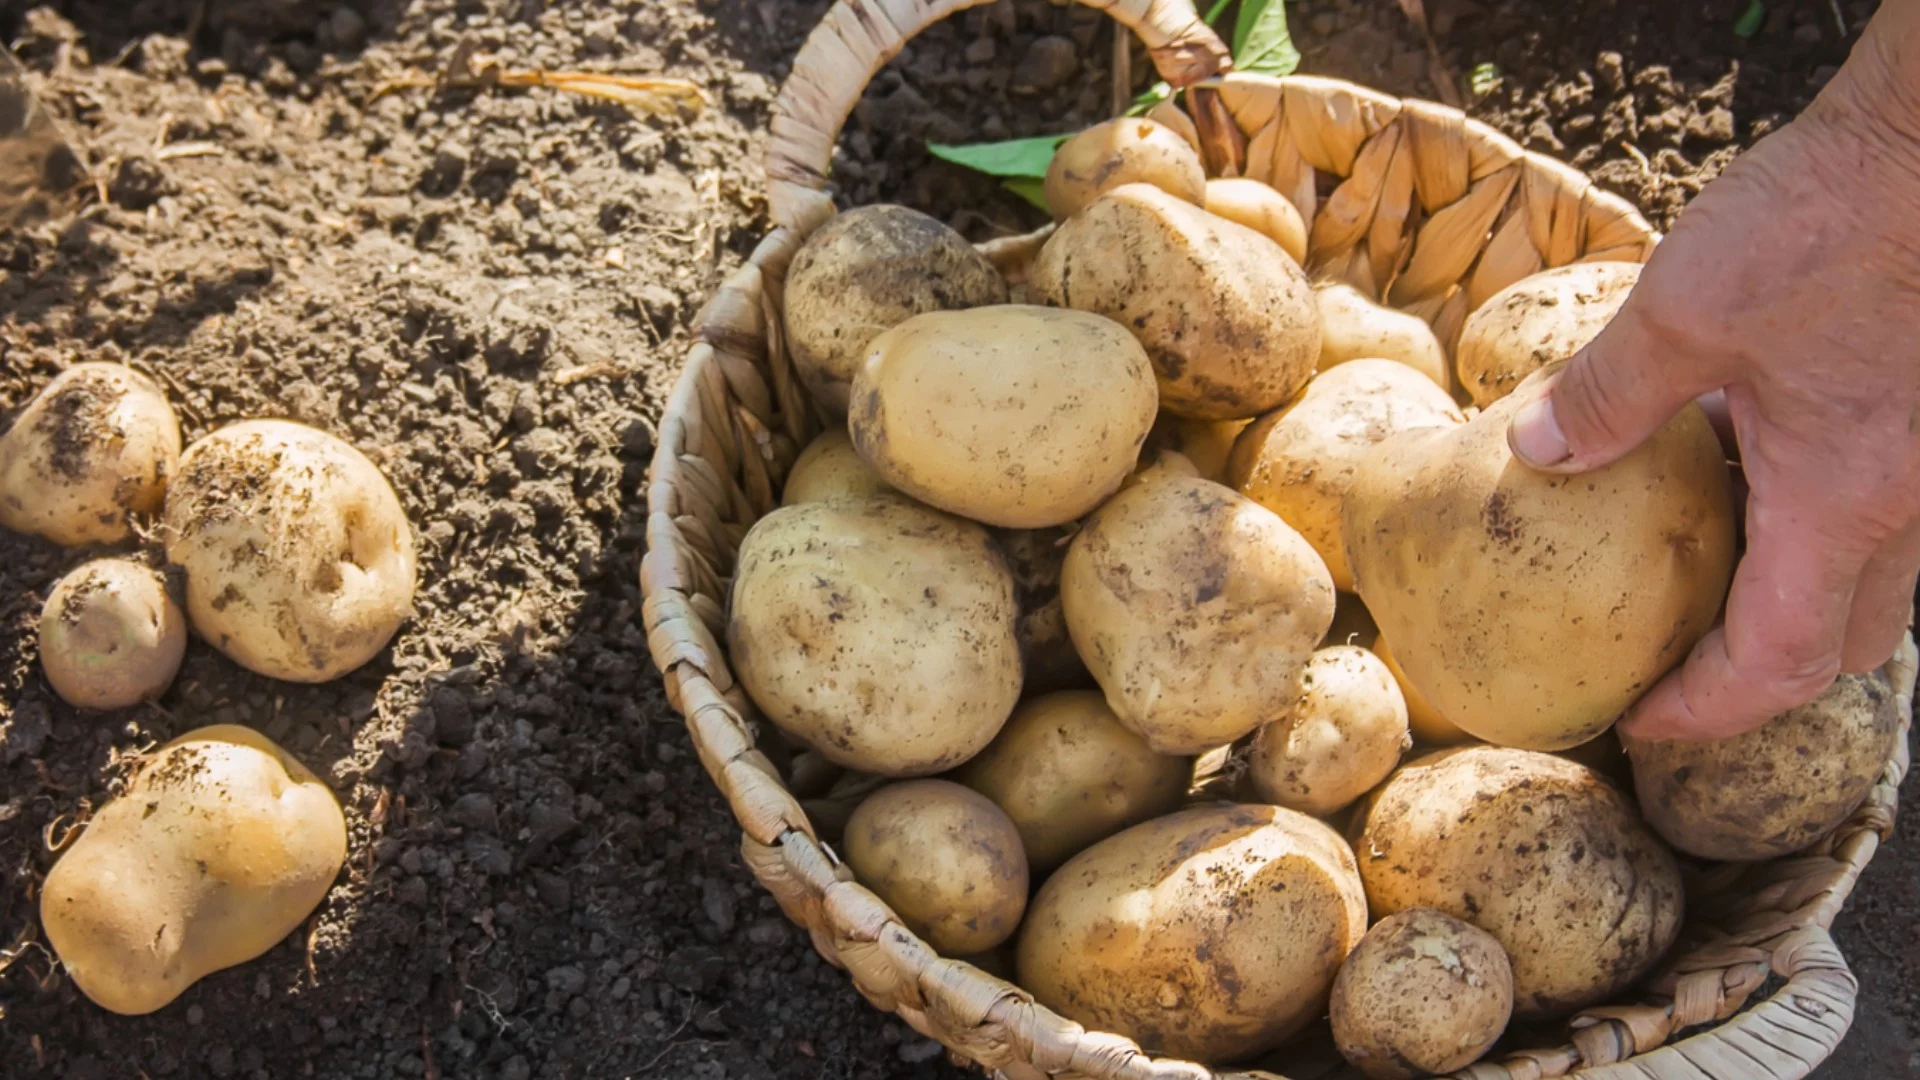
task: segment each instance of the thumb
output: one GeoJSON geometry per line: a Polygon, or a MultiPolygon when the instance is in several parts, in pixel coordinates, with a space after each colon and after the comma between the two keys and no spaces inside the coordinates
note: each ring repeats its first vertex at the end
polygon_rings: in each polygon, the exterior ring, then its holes
{"type": "Polygon", "coordinates": [[[1630,453],[1692,400],[1713,388],[1689,377],[1688,358],[1654,346],[1643,331],[1630,303],[1593,341],[1561,366],[1542,369],[1538,386],[1521,390],[1534,398],[1515,411],[1507,436],[1513,454],[1535,469],[1563,473],[1581,473],[1610,463],[1630,453]]]}

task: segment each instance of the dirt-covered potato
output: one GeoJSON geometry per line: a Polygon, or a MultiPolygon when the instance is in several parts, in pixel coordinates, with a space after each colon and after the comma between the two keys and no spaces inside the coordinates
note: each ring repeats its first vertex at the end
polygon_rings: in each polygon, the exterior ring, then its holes
{"type": "Polygon", "coordinates": [[[789,472],[782,493],[782,503],[788,506],[842,496],[865,496],[893,491],[859,456],[845,429],[830,426],[804,448],[789,472]]]}
{"type": "Polygon", "coordinates": [[[1399,665],[1386,638],[1377,635],[1371,648],[1375,655],[1385,663],[1400,689],[1408,710],[1410,731],[1418,743],[1431,747],[1446,747],[1474,741],[1472,737],[1439,713],[1409,679],[1399,665]]]}
{"type": "Polygon", "coordinates": [[[1354,589],[1341,526],[1341,511],[1359,461],[1379,443],[1397,432],[1426,427],[1454,427],[1466,419],[1446,393],[1406,366],[1377,358],[1349,362],[1315,377],[1301,397],[1252,423],[1241,433],[1228,464],[1227,484],[1274,512],[1303,535],[1324,560],[1339,590],[1354,589]]]}
{"type": "Polygon", "coordinates": [[[135,1016],[160,1009],[205,975],[260,957],[298,927],[322,900],[344,861],[348,842],[342,811],[328,787],[277,745],[247,727],[217,724],[190,732],[152,752],[123,794],[99,809],[80,836],[49,871],[40,898],[40,916],[48,941],[75,985],[94,1002],[115,1013],[135,1016]]]}
{"type": "Polygon", "coordinates": [[[1060,589],[1073,642],[1121,721],[1161,754],[1194,755],[1234,741],[1269,721],[1295,696],[1309,657],[1332,623],[1335,591],[1324,563],[1305,540],[1275,514],[1224,486],[1196,478],[1165,475],[1140,482],[1114,498],[1091,517],[1069,546],[1060,589]]]}
{"type": "Polygon", "coordinates": [[[1306,263],[1309,233],[1307,226],[1294,204],[1265,183],[1245,178],[1220,178],[1207,181],[1204,206],[1209,212],[1257,231],[1275,241],[1298,265],[1306,263]]]}
{"type": "Polygon", "coordinates": [[[1055,221],[1065,221],[1102,194],[1126,183],[1145,183],[1196,206],[1205,203],[1208,189],[1204,169],[1197,152],[1178,132],[1145,117],[1123,117],[1092,126],[1066,140],[1055,153],[1044,181],[1044,196],[1055,221]]]}
{"type": "Polygon", "coordinates": [[[1042,875],[1090,845],[1128,826],[1174,810],[1183,799],[1192,770],[1192,760],[1155,754],[1140,736],[1124,728],[1096,691],[1069,691],[1032,698],[1017,708],[993,744],[954,773],[953,779],[986,796],[1008,814],[1018,831],[1034,874],[1042,875]]]}
{"type": "Polygon", "coordinates": [[[1484,407],[1512,392],[1536,370],[1571,357],[1593,340],[1626,300],[1642,269],[1639,263],[1599,262],[1570,265],[1538,273],[1518,281],[1493,296],[1467,317],[1456,352],[1458,378],[1476,405],[1484,407]]]}
{"type": "Polygon", "coordinates": [[[1414,908],[1432,908],[1477,926],[1497,938],[1512,959],[1516,1016],[1525,1019],[1557,1018],[1616,996],[1647,973],[1676,940],[1683,920],[1685,898],[1678,864],[1620,792],[1591,770],[1554,755],[1475,745],[1445,751],[1408,763],[1375,793],[1362,816],[1363,829],[1354,846],[1374,916],[1383,917],[1414,908]]]}
{"type": "Polygon", "coordinates": [[[1008,284],[991,262],[954,230],[923,213],[899,205],[879,204],[851,209],[834,217],[808,238],[792,261],[786,282],[784,321],[796,370],[814,397],[834,415],[846,414],[851,382],[874,337],[918,314],[1004,303],[1008,297],[1008,284]]]}
{"type": "Polygon", "coordinates": [[[39,623],[39,645],[42,667],[49,683],[60,697],[76,707],[101,710],[122,708],[159,697],[172,682],[184,655],[187,637],[186,619],[159,573],[145,565],[125,559],[101,559],[84,564],[60,580],[47,598],[39,623]]]}
{"type": "Polygon", "coordinates": [[[1323,1014],[1337,970],[1367,928],[1367,908],[1350,849],[1334,831],[1316,820],[1278,807],[1218,804],[1185,810],[1126,829],[1077,855],[1046,880],[1031,904],[1016,947],[1019,985],[1048,1007],[1091,1029],[1126,1034],[1152,1053],[1207,1062],[1237,1062],[1271,1049],[1323,1014]]]}
{"type": "Polygon", "coordinates": [[[1071,531],[1065,528],[1026,530],[989,530],[1007,558],[1013,576],[1020,613],[1017,631],[1024,673],[1022,691],[1028,696],[1094,686],[1092,677],[1076,652],[1068,632],[1060,592],[1060,579],[1071,531]]]}
{"type": "Polygon", "coordinates": [[[1150,432],[1142,453],[1142,463],[1153,463],[1164,450],[1178,453],[1194,466],[1195,474],[1215,482],[1226,483],[1229,458],[1237,438],[1250,422],[1246,420],[1212,421],[1188,419],[1162,411],[1150,432]]]}
{"type": "Polygon", "coordinates": [[[129,515],[157,512],[181,455],[179,423],[163,392],[150,378],[127,366],[101,362],[77,363],[50,381],[22,410],[0,440],[0,526],[70,546],[119,542],[130,534],[129,515]]]}
{"type": "Polygon", "coordinates": [[[1479,1061],[1505,1032],[1513,1010],[1512,964],[1500,943],[1484,931],[1437,911],[1417,907],[1383,919],[1367,933],[1344,964],[1331,992],[1330,1013],[1335,1042],[1346,1060],[1373,1080],[1408,1080],[1452,1073],[1479,1061]]]}
{"type": "Polygon", "coordinates": [[[1824,838],[1856,812],[1885,772],[1899,730],[1899,703],[1883,672],[1841,675],[1829,690],[1810,704],[1782,713],[1752,732],[1722,740],[1649,742],[1625,738],[1637,793],[1648,822],[1675,848],[1702,858],[1721,861],[1761,861],[1799,852],[1824,838]]]}
{"type": "Polygon", "coordinates": [[[984,528],[893,495],[809,503],[775,510],[753,525],[739,547],[726,631],[728,653],[742,686],[772,722],[840,765],[866,773],[894,777],[930,775],[958,765],[986,746],[998,732],[1021,694],[1015,586],[1005,558],[984,528]]]}
{"type": "Polygon", "coordinates": [[[416,554],[411,528],[395,492],[378,468],[359,450],[326,432],[284,420],[253,420],[220,428],[188,447],[166,497],[165,532],[167,559],[187,572],[187,612],[194,630],[237,663],[268,677],[310,683],[328,681],[361,666],[384,648],[410,613],[416,581],[416,554]]]}
{"type": "Polygon", "coordinates": [[[969,788],[946,780],[924,779],[890,784],[865,799],[849,818],[842,842],[843,856],[858,880],[888,904],[911,931],[943,956],[967,956],[994,948],[1012,937],[1026,908],[1029,891],[1029,864],[1013,821],[990,800],[969,788]]]}
{"type": "Polygon", "coordinates": [[[1317,285],[1315,295],[1324,333],[1317,369],[1323,373],[1337,366],[1357,359],[1384,359],[1401,363],[1424,375],[1445,391],[1451,384],[1445,351],[1428,323],[1417,316],[1374,303],[1353,286],[1342,282],[1328,282],[1317,285]]]}
{"type": "Polygon", "coordinates": [[[1386,665],[1366,649],[1345,645],[1322,649],[1312,656],[1302,681],[1302,690],[1277,719],[1257,730],[1248,753],[1247,777],[1261,800],[1317,817],[1330,817],[1363,796],[1390,775],[1411,743],[1406,705],[1386,665]]]}
{"type": "Polygon", "coordinates": [[[1727,593],[1734,562],[1735,511],[1725,454],[1703,410],[1692,403],[1639,448],[1615,464],[1573,478],[1541,473],[1515,461],[1507,443],[1507,428],[1524,394],[1499,400],[1464,426],[1408,430],[1391,436],[1360,462],[1344,506],[1343,535],[1355,583],[1403,671],[1442,715],[1473,736],[1502,745],[1549,751],[1573,747],[1599,734],[1692,649],[1714,622],[1727,593]]]}
{"type": "Polygon", "coordinates": [[[1133,469],[1156,414],[1157,400],[1153,370],[1144,350],[1125,328],[1096,314],[1026,305],[999,306],[916,316],[876,338],[853,381],[849,430],[858,453],[886,483],[926,503],[980,522],[1011,528],[1038,528],[1063,524],[1088,513],[1114,492],[1133,469]]]}
{"type": "Polygon", "coordinates": [[[1145,348],[1159,377],[1162,407],[1183,417],[1214,420],[1248,419],[1291,400],[1313,374],[1321,345],[1320,322],[1311,289],[1298,265],[1272,239],[1144,184],[1129,184],[1106,193],[1056,230],[1037,258],[1030,279],[1046,304],[1104,315],[1129,328],[1145,348]]]}

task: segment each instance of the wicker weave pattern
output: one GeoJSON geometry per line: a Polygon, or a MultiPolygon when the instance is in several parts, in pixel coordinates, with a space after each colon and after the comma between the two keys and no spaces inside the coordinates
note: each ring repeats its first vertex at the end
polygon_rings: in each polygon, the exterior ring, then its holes
{"type": "MultiPolygon", "coordinates": [[[[768,171],[774,230],[700,313],[696,343],[664,413],[649,485],[648,548],[641,570],[649,648],[703,762],[743,827],[743,860],[827,960],[846,970],[867,1000],[1006,1080],[1254,1080],[1269,1073],[1215,1073],[1191,1063],[1153,1059],[1119,1036],[1088,1031],[1040,1006],[1016,986],[932,952],[833,856],[783,776],[790,753],[737,685],[721,648],[728,577],[746,528],[776,505],[783,477],[822,419],[801,388],[781,338],[781,288],[788,264],[805,236],[833,213],[825,178],[838,131],[868,79],[922,27],[983,0],[841,0],[806,44],[776,108],[768,171]]],[[[1187,113],[1167,103],[1154,112],[1200,147],[1212,175],[1244,175],[1274,185],[1312,221],[1310,265],[1431,320],[1450,346],[1471,307],[1503,286],[1540,269],[1593,259],[1644,260],[1658,238],[1631,207],[1564,165],[1524,151],[1496,132],[1442,105],[1393,99],[1338,80],[1225,75],[1226,51],[1185,0],[1084,0],[1139,32],[1168,81],[1189,89],[1187,113]]],[[[1903,704],[1899,748],[1866,806],[1828,842],[1791,860],[1718,871],[1691,889],[1695,921],[1648,1002],[1592,1010],[1575,1019],[1572,1045],[1480,1064],[1458,1075],[1466,1080],[1799,1080],[1833,1050],[1851,1022],[1856,985],[1827,930],[1893,822],[1898,786],[1905,776],[1917,655],[1911,636],[1888,669],[1903,704]],[[1773,974],[1789,980],[1765,1002],[1741,1012],[1773,974]],[[1686,1028],[1727,1022],[1668,1046],[1686,1028]]],[[[1017,282],[1045,232],[983,246],[1017,282]]]]}

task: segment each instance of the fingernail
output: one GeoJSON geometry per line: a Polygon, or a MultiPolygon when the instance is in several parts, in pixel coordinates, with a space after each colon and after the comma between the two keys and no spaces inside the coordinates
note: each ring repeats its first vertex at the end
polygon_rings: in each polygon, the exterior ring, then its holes
{"type": "Polygon", "coordinates": [[[1530,466],[1547,467],[1563,463],[1573,455],[1568,442],[1555,416],[1551,396],[1544,395],[1522,407],[1514,416],[1508,434],[1508,441],[1513,452],[1530,466]]]}

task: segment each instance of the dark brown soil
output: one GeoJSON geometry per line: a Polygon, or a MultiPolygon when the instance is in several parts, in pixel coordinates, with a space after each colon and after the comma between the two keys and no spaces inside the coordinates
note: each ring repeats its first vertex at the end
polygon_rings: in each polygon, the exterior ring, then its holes
{"type": "MultiPolygon", "coordinates": [[[[423,540],[419,612],[382,657],[336,684],[298,687],[251,676],[197,642],[175,687],[155,708],[83,716],[57,702],[38,673],[31,628],[48,589],[87,554],[0,534],[0,1075],[30,1077],[893,1078],[957,1076],[934,1045],[863,1003],[740,867],[737,828],[698,764],[647,657],[637,581],[652,434],[700,303],[767,229],[758,163],[773,95],[821,0],[314,0],[68,0],[56,10],[0,0],[0,27],[100,178],[101,196],[76,217],[0,234],[0,411],[16,407],[65,363],[94,357],[132,361],[167,386],[191,438],[244,416],[283,415],[328,427],[368,451],[392,478],[423,540]],[[125,1019],[95,1009],[59,975],[39,940],[34,889],[52,860],[45,838],[124,781],[124,755],[210,722],[248,723],[280,741],[335,786],[350,814],[352,864],[313,921],[261,960],[209,977],[154,1017],[125,1019]],[[712,107],[690,123],[639,118],[618,107],[547,91],[371,94],[384,79],[444,62],[464,39],[514,65],[682,75],[706,87],[712,107]]],[[[1753,41],[1731,33],[1739,3],[1603,0],[1568,7],[1516,0],[1428,0],[1446,66],[1460,76],[1491,60],[1503,78],[1473,110],[1529,144],[1569,158],[1643,205],[1661,225],[1740,148],[1802,107],[1847,49],[1828,0],[1778,1],[1753,41]]],[[[1099,16],[1037,0],[1003,0],[934,30],[878,79],[854,116],[837,167],[847,201],[904,200],[980,238],[1033,226],[1037,213],[990,182],[925,157],[923,141],[1032,135],[1093,121],[1110,101],[1110,30],[1099,16]]],[[[1920,1014],[1920,856],[1904,836],[1876,860],[1841,928],[1867,989],[1860,1026],[1821,1079],[1918,1076],[1910,1033],[1920,1014]]],[[[1291,7],[1308,71],[1348,76],[1397,93],[1438,96],[1428,52],[1388,0],[1305,0],[1291,7]]],[[[1872,5],[1839,0],[1850,36],[1872,5]]]]}

